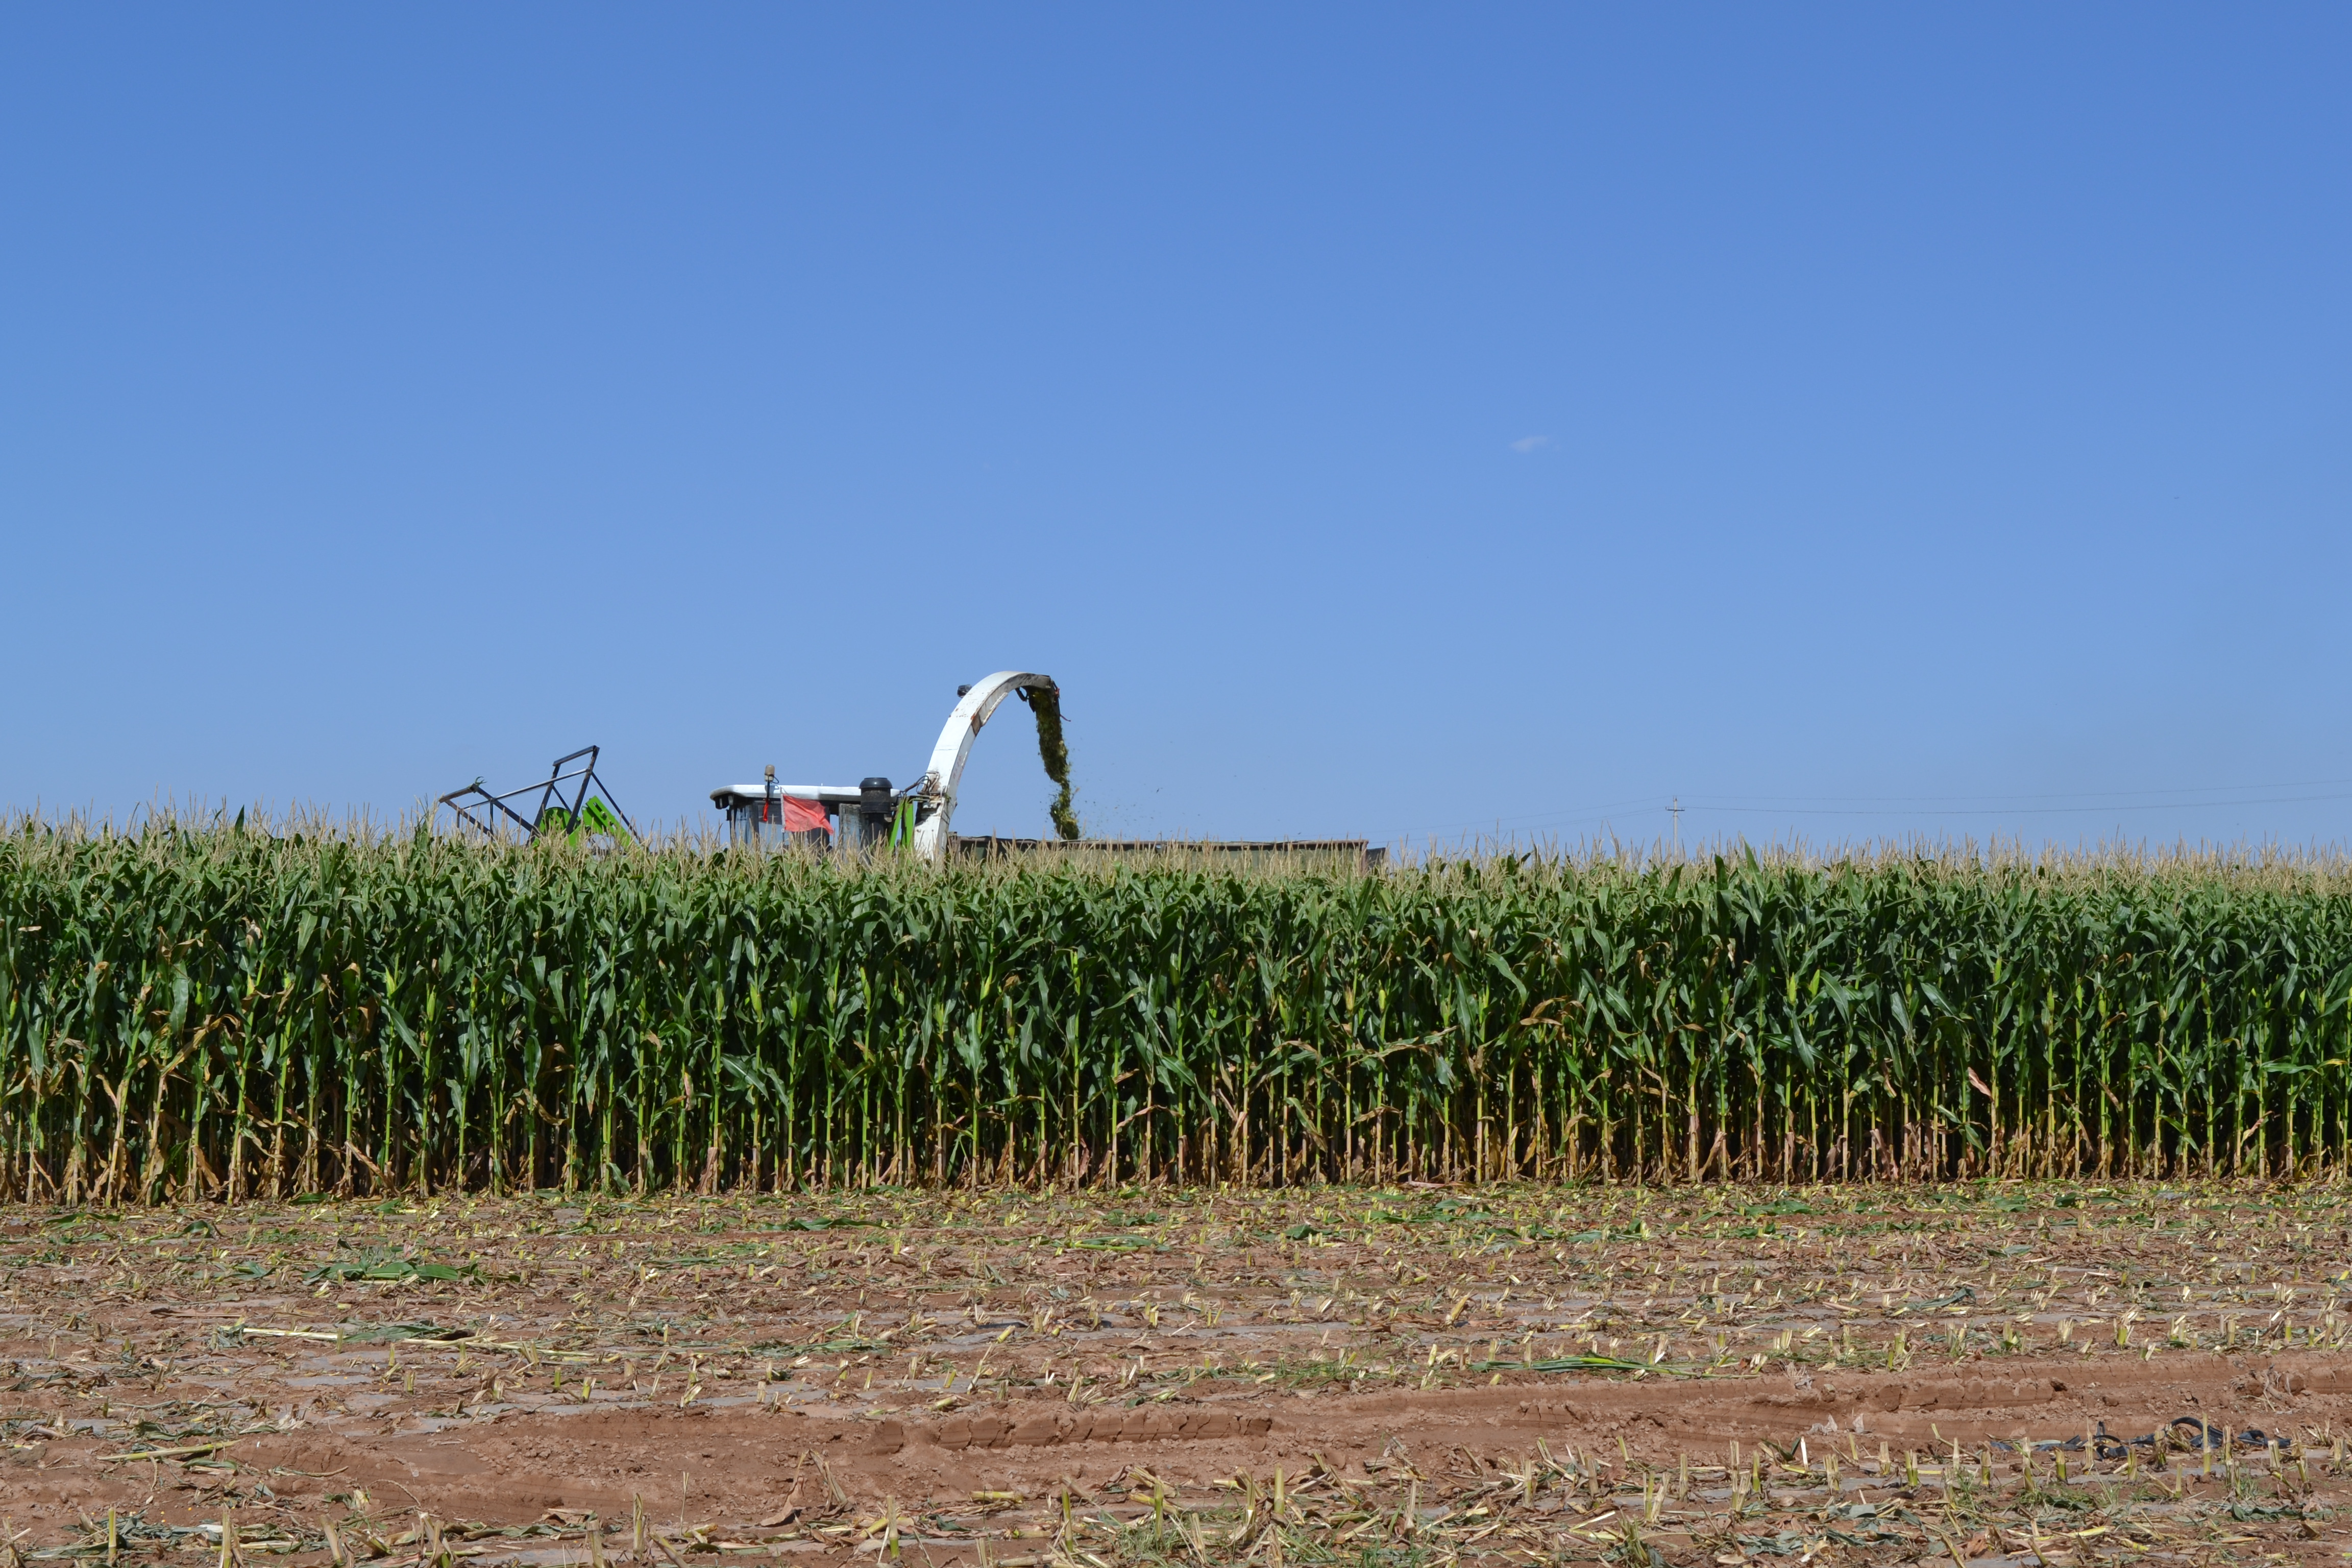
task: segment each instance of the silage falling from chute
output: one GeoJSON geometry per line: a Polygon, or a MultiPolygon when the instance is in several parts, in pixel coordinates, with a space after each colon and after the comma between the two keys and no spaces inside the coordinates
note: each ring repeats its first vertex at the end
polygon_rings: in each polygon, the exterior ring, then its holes
{"type": "Polygon", "coordinates": [[[1059,792],[1048,809],[1058,837],[1068,842],[1081,838],[1081,829],[1073,806],[1073,789],[1069,776],[1069,758],[1063,732],[1056,687],[1028,688],[1027,696],[1036,720],[1041,761],[1050,780],[1059,785],[1059,792]]]}

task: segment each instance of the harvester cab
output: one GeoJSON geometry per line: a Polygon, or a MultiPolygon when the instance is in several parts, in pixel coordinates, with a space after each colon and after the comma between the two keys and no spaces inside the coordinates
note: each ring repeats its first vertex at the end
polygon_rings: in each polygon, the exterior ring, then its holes
{"type": "Polygon", "coordinates": [[[772,764],[761,784],[730,785],[711,792],[711,800],[723,817],[730,846],[854,850],[875,846],[910,844],[919,805],[912,795],[897,792],[887,776],[867,777],[855,786],[778,783],[772,764]]]}

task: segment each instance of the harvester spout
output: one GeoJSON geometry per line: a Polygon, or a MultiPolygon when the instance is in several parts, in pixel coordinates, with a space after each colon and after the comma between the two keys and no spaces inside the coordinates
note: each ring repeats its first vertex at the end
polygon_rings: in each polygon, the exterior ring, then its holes
{"type": "Polygon", "coordinates": [[[915,828],[914,846],[920,858],[936,862],[944,858],[950,841],[951,818],[961,777],[975,737],[1003,700],[1013,691],[1025,689],[1058,696],[1058,688],[1047,675],[1027,672],[1001,671],[963,689],[941,732],[926,772],[911,792],[929,807],[915,828]]]}

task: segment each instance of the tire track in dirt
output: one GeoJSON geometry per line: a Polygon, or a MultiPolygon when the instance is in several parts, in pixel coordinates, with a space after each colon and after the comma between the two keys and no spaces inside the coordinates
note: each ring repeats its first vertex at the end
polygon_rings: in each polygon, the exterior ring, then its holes
{"type": "MultiPolygon", "coordinates": [[[[1089,1490],[1136,1466],[1181,1487],[1201,1489],[1239,1471],[1307,1473],[1319,1461],[1339,1468],[1395,1450],[1421,1457],[1461,1448],[1490,1460],[1533,1453],[1539,1439],[1558,1451],[1599,1451],[1667,1468],[1685,1458],[1721,1464],[1734,1441],[1752,1449],[1760,1440],[1900,1456],[2017,1438],[2062,1439],[2098,1428],[2123,1437],[2152,1433],[2182,1414],[2274,1433],[2352,1426],[2352,1356],[2276,1355],[2251,1364],[2105,1363],[2070,1377],[1961,1371],[1947,1376],[1850,1375],[1794,1388],[1785,1376],[1622,1380],[1582,1378],[1423,1392],[1225,1395],[1182,1407],[1073,1409],[1062,1400],[1024,1399],[939,1418],[811,1416],[759,1406],[539,1411],[406,1434],[325,1431],[257,1436],[235,1450],[247,1466],[313,1474],[278,1477],[275,1489],[291,1500],[360,1489],[447,1517],[519,1525],[562,1509],[622,1518],[639,1499],[660,1519],[749,1525],[813,1494],[816,1456],[855,1507],[871,1509],[888,1498],[912,1509],[966,1504],[974,1491],[1017,1491],[1035,1498],[1064,1483],[1089,1490]]],[[[146,1490],[141,1467],[97,1467],[98,1445],[51,1443],[47,1458],[61,1488],[87,1504],[133,1506],[146,1490]]]]}
{"type": "MultiPolygon", "coordinates": [[[[1872,1488],[1959,1445],[1972,1471],[2005,1463],[1990,1444],[2153,1433],[2182,1416],[2294,1438],[2297,1455],[2252,1454],[2261,1482],[2343,1502],[2346,1460],[2330,1446],[2352,1421],[2349,1231],[2326,1191],[2091,1194],[1492,1192],[1463,1197],[1159,1194],[1152,1215],[1020,1194],[561,1205],[500,1199],[430,1211],[0,1214],[0,1510],[35,1547],[92,1542],[109,1510],[177,1551],[229,1510],[300,1561],[320,1561],[328,1521],[413,1561],[420,1512],[492,1554],[579,1552],[587,1516],[793,1552],[841,1552],[908,1510],[942,1531],[1018,1542],[1055,1524],[1055,1497],[1132,1521],[1144,1486],[1230,1531],[1259,1519],[1262,1485],[1355,1489],[1368,1509],[1471,1518],[1506,1473],[1519,1477],[1528,1515],[1566,1529],[1568,1502],[1609,1513],[1612,1489],[1721,1509],[1736,1464],[1775,1444],[1773,1489],[1872,1488]],[[437,1257],[448,1279],[402,1268],[437,1257]]],[[[2305,1521],[2277,1514],[2263,1540],[2292,1548],[2305,1521]]],[[[2236,1476],[2230,1507],[2255,1507],[2236,1476]]]]}

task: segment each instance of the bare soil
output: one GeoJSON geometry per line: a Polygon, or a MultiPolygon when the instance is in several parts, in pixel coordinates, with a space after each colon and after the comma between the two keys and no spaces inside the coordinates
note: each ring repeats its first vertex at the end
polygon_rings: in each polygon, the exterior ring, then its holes
{"type": "Polygon", "coordinates": [[[559,1196],[113,1211],[0,1210],[0,1514],[19,1555],[221,1561],[225,1524],[236,1556],[397,1563],[777,1560],[948,1563],[1613,1562],[1619,1563],[2352,1560],[2349,1191],[2336,1187],[1984,1184],[1958,1189],[1313,1189],[1296,1193],[898,1194],[690,1199],[559,1196]]]}

